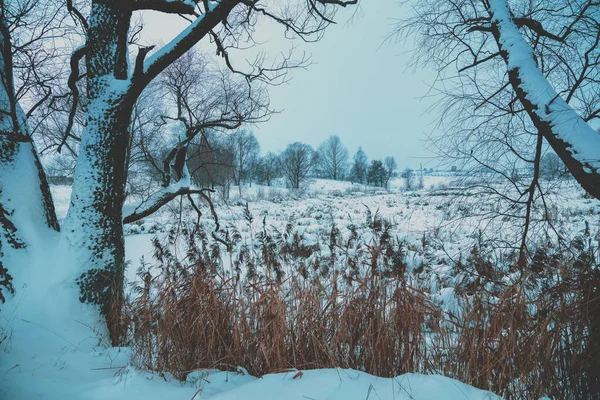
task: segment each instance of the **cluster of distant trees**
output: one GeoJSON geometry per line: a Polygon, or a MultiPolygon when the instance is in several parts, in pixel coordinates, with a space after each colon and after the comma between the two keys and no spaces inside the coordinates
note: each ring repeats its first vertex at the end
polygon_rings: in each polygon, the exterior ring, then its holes
{"type": "Polygon", "coordinates": [[[387,157],[383,160],[373,160],[369,163],[367,156],[361,147],[351,159],[348,151],[338,136],[330,136],[315,150],[310,145],[299,142],[292,143],[279,153],[269,152],[262,156],[260,154],[260,146],[253,132],[246,130],[238,130],[229,135],[205,134],[199,142],[191,144],[189,149],[188,168],[195,183],[200,186],[223,187],[227,198],[229,188],[232,184],[240,187],[245,184],[250,185],[254,182],[269,186],[277,179],[283,179],[288,187],[298,189],[312,178],[319,178],[348,181],[382,187],[387,187],[391,179],[397,175],[397,164],[394,157],[387,157]]]}

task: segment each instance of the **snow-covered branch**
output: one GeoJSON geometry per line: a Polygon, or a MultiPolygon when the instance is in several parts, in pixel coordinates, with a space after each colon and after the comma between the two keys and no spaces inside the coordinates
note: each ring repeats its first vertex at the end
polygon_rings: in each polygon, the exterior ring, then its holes
{"type": "MultiPolygon", "coordinates": [[[[124,206],[124,213],[123,223],[131,223],[151,215],[170,202],[179,196],[197,194],[201,195],[206,198],[205,192],[211,192],[211,189],[203,189],[192,186],[191,178],[185,162],[178,166],[178,160],[175,160],[175,172],[178,177],[177,181],[170,183],[167,180],[165,187],[153,194],[137,205],[133,206],[124,206]]],[[[184,147],[183,152],[176,152],[185,156],[186,152],[184,147]]]]}
{"type": "Polygon", "coordinates": [[[133,10],[152,10],[165,13],[194,15],[197,2],[190,0],[133,0],[132,3],[133,10]]]}
{"type": "Polygon", "coordinates": [[[62,140],[57,149],[58,153],[61,153],[62,148],[66,143],[68,139],[73,135],[71,133],[73,128],[76,114],[79,103],[80,94],[77,85],[77,81],[80,77],[79,63],[85,56],[87,52],[87,48],[85,46],[81,46],[73,52],[70,60],[71,72],[68,81],[68,86],[71,91],[73,97],[72,104],[69,114],[67,126],[62,140]]]}
{"type": "Polygon", "coordinates": [[[179,196],[195,194],[201,194],[211,190],[196,188],[189,185],[189,180],[187,183],[180,181],[160,190],[149,197],[149,198],[133,208],[130,212],[124,212],[123,223],[131,223],[140,220],[153,214],[165,205],[179,196]]]}
{"type": "Polygon", "coordinates": [[[146,60],[144,64],[144,74],[137,80],[144,86],[171,64],[190,49],[220,23],[225,20],[231,11],[239,2],[239,0],[218,0],[220,1],[208,2],[209,6],[205,13],[201,15],[176,37],[146,60]]]}
{"type": "Polygon", "coordinates": [[[526,41],[515,23],[505,0],[489,0],[489,10],[492,21],[491,29],[508,69],[509,80],[519,99],[536,127],[560,157],[575,178],[588,193],[600,199],[600,134],[590,127],[557,93],[537,66],[531,46],[526,41]]]}

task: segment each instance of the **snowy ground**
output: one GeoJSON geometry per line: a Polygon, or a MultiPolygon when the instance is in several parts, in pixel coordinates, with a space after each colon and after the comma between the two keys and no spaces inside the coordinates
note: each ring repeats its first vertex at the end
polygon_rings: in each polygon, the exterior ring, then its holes
{"type": "MultiPolygon", "coordinates": [[[[8,262],[22,267],[15,275],[17,295],[1,306],[0,323],[0,355],[0,399],[190,399],[194,398],[230,399],[419,399],[493,399],[494,395],[441,376],[405,375],[392,379],[385,379],[350,370],[320,370],[274,374],[258,379],[246,375],[213,371],[199,371],[191,374],[185,383],[139,371],[129,365],[129,350],[108,347],[97,339],[98,325],[85,305],[78,302],[75,288],[65,283],[61,270],[68,269],[69,262],[57,238],[48,233],[43,246],[34,254],[21,254],[8,262]],[[48,274],[41,276],[31,276],[27,265],[43,265],[48,274]]],[[[347,233],[351,223],[362,227],[367,207],[394,223],[394,234],[412,241],[420,241],[424,234],[445,244],[434,256],[441,261],[430,274],[438,274],[436,280],[448,272],[448,265],[442,261],[452,252],[461,252],[483,221],[481,214],[496,207],[495,203],[473,194],[459,201],[438,188],[449,184],[449,177],[429,177],[425,185],[438,191],[401,192],[401,181],[393,182],[391,193],[345,182],[315,181],[302,199],[295,199],[283,188],[268,188],[256,186],[245,188],[243,198],[233,198],[229,205],[220,204],[218,211],[224,229],[235,227],[245,235],[262,225],[263,217],[269,225],[280,228],[290,221],[310,240],[318,241],[335,222],[343,235],[347,233]],[[255,220],[251,225],[244,220],[245,199],[255,220]]],[[[126,251],[130,264],[126,275],[133,281],[141,257],[151,259],[150,239],[171,227],[179,209],[175,206],[127,228],[126,251]]],[[[560,194],[568,199],[555,213],[566,221],[561,227],[565,232],[579,231],[587,220],[595,233],[598,229],[597,204],[583,198],[579,190],[569,190],[560,194]]],[[[60,219],[65,217],[68,207],[69,187],[52,187],[60,219]]],[[[207,212],[203,220],[209,227],[212,221],[207,212]]],[[[447,298],[448,294],[440,287],[437,294],[447,298]]],[[[194,214],[185,212],[184,218],[195,218],[194,214]]],[[[501,222],[494,222],[499,230],[503,229],[501,222]]],[[[420,261],[415,253],[415,264],[420,261]]]]}
{"type": "MultiPolygon", "coordinates": [[[[452,267],[455,260],[469,255],[475,243],[488,240],[502,240],[515,246],[519,244],[519,230],[523,222],[502,217],[503,208],[496,197],[474,191],[466,191],[457,187],[453,176],[427,176],[425,181],[426,191],[404,191],[402,179],[393,180],[390,191],[338,181],[315,180],[298,199],[282,187],[264,187],[256,185],[244,188],[242,198],[235,187],[231,192],[231,199],[227,204],[219,203],[217,209],[222,232],[237,230],[248,245],[252,242],[251,235],[263,230],[263,221],[268,228],[284,231],[291,222],[295,232],[302,236],[304,244],[319,244],[322,253],[330,252],[327,246],[332,225],[338,229],[342,238],[348,238],[351,229],[356,229],[363,243],[370,243],[372,233],[366,223],[367,213],[376,214],[392,224],[391,235],[406,243],[409,268],[415,270],[425,263],[432,267],[421,274],[426,281],[420,287],[427,289],[438,303],[451,292],[451,287],[456,281],[452,267]],[[246,204],[253,219],[251,225],[246,219],[246,204]],[[437,284],[444,281],[448,286],[447,290],[437,284]]],[[[548,211],[557,231],[566,238],[570,238],[584,230],[587,223],[593,236],[600,231],[600,205],[594,200],[586,198],[576,184],[567,184],[546,196],[555,200],[548,211]]],[[[133,282],[141,256],[151,261],[151,238],[178,226],[174,221],[182,220],[195,221],[197,217],[191,207],[180,209],[178,203],[147,219],[126,226],[127,257],[130,263],[128,279],[133,282]]],[[[554,239],[547,225],[533,223],[529,237],[539,243],[554,239]]],[[[205,212],[201,219],[208,232],[215,227],[210,212],[205,212]]]]}

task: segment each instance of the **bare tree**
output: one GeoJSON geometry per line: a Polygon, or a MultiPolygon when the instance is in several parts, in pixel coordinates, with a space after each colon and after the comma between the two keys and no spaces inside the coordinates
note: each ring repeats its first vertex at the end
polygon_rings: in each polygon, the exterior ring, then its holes
{"type": "Polygon", "coordinates": [[[233,153],[234,157],[234,166],[235,176],[234,174],[235,183],[239,188],[241,194],[241,185],[250,178],[252,168],[257,165],[260,151],[260,146],[253,132],[245,130],[239,130],[230,135],[229,140],[229,146],[233,153]]]}
{"type": "Polygon", "coordinates": [[[298,142],[296,142],[289,145],[283,153],[281,157],[281,166],[283,174],[289,186],[294,189],[300,189],[303,184],[307,182],[313,169],[314,163],[314,151],[311,146],[298,142]]]}
{"type": "Polygon", "coordinates": [[[334,135],[325,140],[319,147],[318,152],[318,162],[319,170],[323,177],[335,180],[340,180],[344,178],[348,168],[348,151],[338,136],[334,135]]]}
{"type": "Polygon", "coordinates": [[[391,179],[395,176],[396,171],[398,167],[396,161],[394,157],[389,156],[385,158],[383,163],[386,170],[386,176],[385,187],[389,189],[389,184],[391,179]]]}
{"type": "Polygon", "coordinates": [[[274,153],[270,152],[263,157],[261,159],[259,163],[257,177],[258,182],[266,184],[267,186],[271,186],[271,185],[275,179],[281,177],[281,161],[279,156],[274,153]]]}
{"type": "MultiPolygon", "coordinates": [[[[160,178],[163,188],[149,193],[131,214],[124,216],[124,222],[129,223],[149,215],[173,199],[190,191],[191,177],[197,182],[205,182],[211,190],[216,185],[230,184],[228,172],[235,164],[228,156],[241,146],[241,165],[244,175],[251,158],[244,140],[234,141],[241,134],[235,133],[228,141],[221,140],[219,133],[236,129],[245,124],[263,122],[270,114],[268,97],[264,85],[249,86],[246,81],[230,71],[215,65],[207,55],[192,49],[168,67],[159,78],[157,84],[146,88],[134,107],[132,127],[136,121],[136,109],[143,107],[138,104],[144,100],[146,91],[166,93],[164,111],[155,109],[158,102],[154,102],[153,125],[148,124],[149,132],[139,131],[140,136],[133,138],[132,154],[138,153],[140,157],[160,178]],[[227,146],[230,150],[213,149],[211,140],[220,140],[215,145],[227,146]],[[193,159],[193,169],[189,175],[186,162],[193,159]],[[168,129],[179,124],[178,130],[168,129]],[[234,163],[227,166],[222,163],[230,161],[234,163]],[[159,131],[157,135],[151,134],[155,129],[159,131]]],[[[202,187],[193,190],[202,191],[202,187]]]]}
{"type": "MultiPolygon", "coordinates": [[[[85,44],[74,51],[71,62],[72,72],[69,82],[75,98],[78,89],[75,83],[80,80],[85,81],[87,102],[85,127],[82,132],[70,206],[64,225],[65,237],[76,253],[81,266],[80,274],[75,278],[81,287],[81,300],[98,305],[101,313],[108,318],[112,342],[117,343],[122,334],[119,327],[125,263],[122,214],[127,176],[127,155],[131,141],[129,129],[133,107],[139,96],[150,83],[202,39],[211,39],[228,67],[243,76],[247,82],[279,82],[284,79],[286,69],[305,64],[292,61],[288,56],[270,66],[262,53],[245,71],[237,70],[228,53],[250,41],[257,21],[266,19],[283,25],[287,33],[310,40],[320,38],[322,32],[331,22],[337,7],[357,3],[357,0],[312,0],[287,3],[281,8],[274,4],[264,5],[258,1],[234,0],[200,1],[176,0],[93,0],[87,18],[68,1],[67,6],[87,32],[85,44]],[[148,57],[154,47],[141,47],[131,69],[128,60],[129,51],[128,42],[133,12],[145,10],[184,15],[193,22],[182,33],[148,57]],[[80,74],[79,65],[85,58],[85,75],[80,74]]],[[[198,191],[189,185],[185,170],[178,167],[186,146],[186,141],[178,143],[175,153],[176,174],[180,179],[152,196],[144,212],[151,213],[178,195],[185,195],[198,191]]],[[[73,100],[73,110],[77,110],[78,102],[73,100]]],[[[67,129],[65,138],[72,133],[67,129]]]]}
{"type": "Polygon", "coordinates": [[[187,164],[193,181],[197,187],[203,188],[220,189],[222,199],[227,202],[229,200],[230,188],[234,180],[235,175],[234,164],[235,166],[233,150],[230,147],[229,139],[221,133],[217,131],[209,131],[201,136],[199,144],[194,142],[190,143],[190,149],[187,164]]]}
{"type": "Polygon", "coordinates": [[[405,190],[413,190],[415,185],[415,175],[413,169],[409,168],[407,168],[401,173],[401,177],[404,181],[404,186],[405,190]]]}
{"type": "Polygon", "coordinates": [[[497,215],[505,219],[520,221],[520,238],[517,245],[523,261],[526,254],[526,239],[531,232],[533,215],[537,213],[540,217],[536,219],[557,232],[543,210],[547,204],[548,182],[540,182],[539,173],[541,159],[548,146],[560,157],[572,175],[586,191],[600,199],[600,181],[598,176],[600,137],[587,123],[599,118],[600,88],[597,84],[600,74],[600,26],[598,22],[598,3],[591,0],[514,1],[508,6],[506,0],[469,0],[461,1],[423,0],[414,5],[415,15],[401,22],[399,33],[416,34],[420,50],[415,61],[433,65],[438,69],[440,85],[435,87],[443,97],[439,104],[446,133],[439,137],[432,137],[432,146],[450,163],[460,162],[463,170],[477,171],[488,178],[471,179],[472,187],[495,193],[503,203],[497,215]]]}
{"type": "MultiPolygon", "coordinates": [[[[587,192],[600,200],[600,135],[585,122],[600,115],[600,109],[591,109],[591,115],[580,116],[556,91],[542,71],[536,60],[531,46],[520,32],[517,24],[533,32],[536,37],[563,43],[568,39],[577,40],[572,32],[578,23],[578,19],[585,20],[582,26],[588,39],[593,37],[593,43],[585,45],[584,61],[576,80],[568,83],[569,88],[565,93],[567,101],[573,98],[580,85],[594,82],[598,72],[592,72],[592,76],[586,76],[586,69],[598,69],[600,62],[600,54],[597,50],[600,39],[600,25],[597,18],[598,4],[592,1],[566,3],[570,17],[562,21],[563,25],[559,36],[546,30],[543,23],[529,16],[517,17],[510,11],[505,0],[490,0],[487,6],[489,25],[481,25],[490,29],[501,56],[505,61],[508,73],[508,80],[518,99],[539,133],[550,145],[563,161],[574,177],[587,192]]],[[[556,12],[565,7],[564,1],[557,6],[556,12]]]]}

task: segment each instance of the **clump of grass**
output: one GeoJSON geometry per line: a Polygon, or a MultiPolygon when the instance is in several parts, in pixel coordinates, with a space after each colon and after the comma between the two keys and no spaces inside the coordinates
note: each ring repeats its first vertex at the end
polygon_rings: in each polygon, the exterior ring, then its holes
{"type": "MultiPolygon", "coordinates": [[[[156,264],[154,268],[143,266],[139,272],[140,282],[136,288],[137,297],[129,309],[131,334],[137,364],[152,370],[170,373],[183,380],[189,372],[204,368],[234,369],[240,365],[256,376],[291,368],[304,369],[338,367],[366,370],[382,376],[395,376],[418,368],[426,350],[423,324],[433,308],[424,293],[409,286],[395,264],[402,246],[389,235],[389,227],[376,216],[370,219],[377,238],[342,268],[337,266],[336,254],[341,244],[338,231],[332,226],[327,245],[329,252],[321,253],[321,246],[306,244],[290,223],[284,232],[268,229],[265,220],[261,231],[255,233],[251,244],[241,243],[241,235],[234,229],[229,230],[227,238],[237,245],[239,250],[235,255],[230,247],[228,256],[217,251],[201,228],[184,229],[179,240],[154,241],[156,264]],[[188,246],[182,254],[175,254],[181,241],[188,246]]],[[[357,242],[350,239],[345,245],[356,248],[357,242]]]]}
{"type": "Polygon", "coordinates": [[[438,335],[434,335],[432,369],[482,388],[490,389],[511,399],[550,397],[555,398],[600,398],[600,281],[597,250],[587,229],[571,243],[569,253],[552,252],[546,248],[539,248],[526,269],[526,273],[513,280],[498,281],[497,273],[486,268],[481,275],[481,265],[487,265],[479,254],[469,259],[474,278],[464,296],[462,312],[457,315],[448,312],[438,335]]]}

